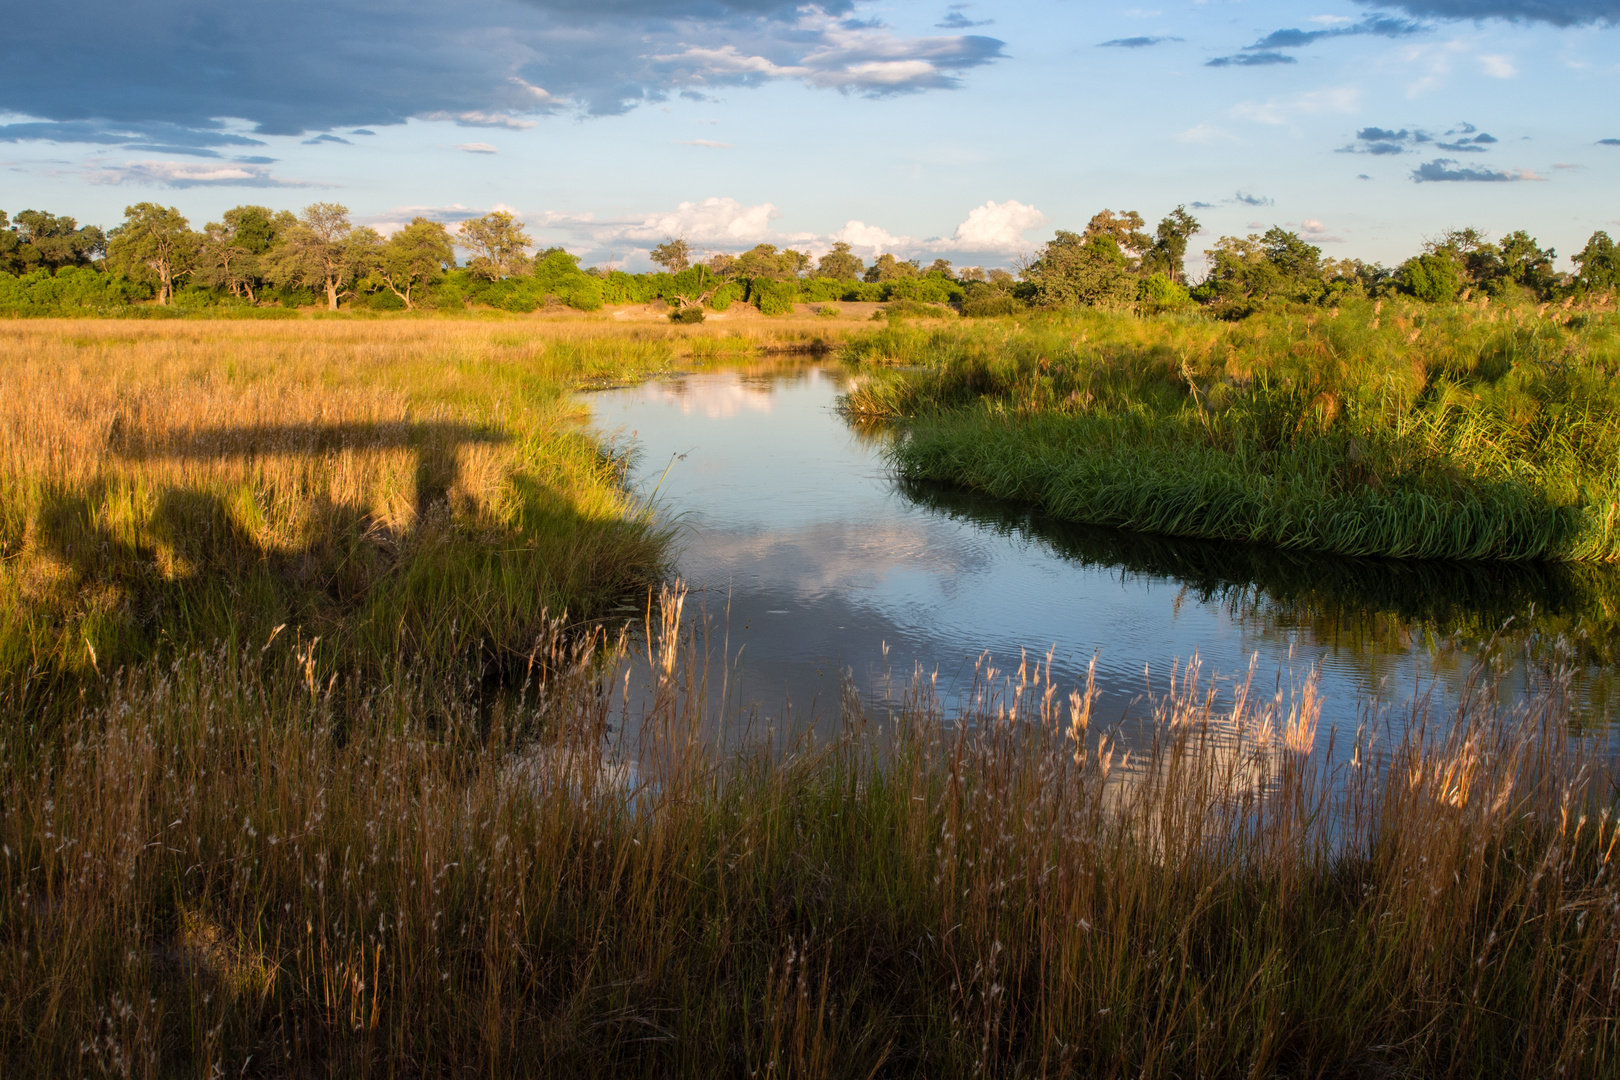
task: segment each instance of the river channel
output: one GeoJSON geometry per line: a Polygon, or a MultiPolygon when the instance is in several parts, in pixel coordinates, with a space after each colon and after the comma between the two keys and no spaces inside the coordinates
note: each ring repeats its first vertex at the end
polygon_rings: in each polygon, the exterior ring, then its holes
{"type": "Polygon", "coordinates": [[[605,435],[638,448],[632,482],[679,526],[677,572],[688,588],[687,613],[706,627],[724,714],[775,725],[791,715],[817,725],[836,719],[843,685],[851,685],[869,701],[891,700],[917,674],[933,682],[946,706],[962,701],[989,667],[1002,674],[1038,657],[1061,687],[1083,686],[1094,656],[1102,720],[1130,718],[1196,657],[1204,677],[1227,687],[1252,673],[1256,691],[1289,693],[1314,668],[1324,700],[1320,739],[1426,695],[1443,708],[1481,658],[1490,658],[1511,691],[1543,675],[1555,661],[1572,663],[1583,722],[1600,728],[1609,724],[1614,574],[1556,567],[1415,563],[1319,558],[1230,544],[1157,538],[1057,522],[1016,506],[898,481],[883,457],[884,435],[853,430],[835,409],[849,376],[836,365],[816,363],[681,374],[591,395],[595,423],[605,435]]]}

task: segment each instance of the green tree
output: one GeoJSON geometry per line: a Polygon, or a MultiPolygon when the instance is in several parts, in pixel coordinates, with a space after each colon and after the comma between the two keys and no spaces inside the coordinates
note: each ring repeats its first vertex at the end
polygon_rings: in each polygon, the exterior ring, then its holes
{"type": "Polygon", "coordinates": [[[732,269],[737,276],[751,279],[760,278],[775,280],[788,280],[796,278],[811,262],[805,253],[790,249],[779,251],[774,245],[761,243],[738,257],[732,269]]]}
{"type": "Polygon", "coordinates": [[[1454,300],[1462,287],[1462,279],[1456,260],[1440,252],[1429,252],[1410,259],[1400,268],[1399,277],[1403,286],[1417,299],[1431,303],[1445,303],[1454,300]]]}
{"type": "Polygon", "coordinates": [[[663,242],[653,247],[649,253],[652,262],[673,274],[686,270],[691,264],[692,250],[688,242],[683,238],[666,237],[663,242]]]}
{"type": "Polygon", "coordinates": [[[1185,284],[1186,278],[1184,260],[1190,238],[1200,231],[1201,225],[1182,205],[1160,220],[1150,247],[1143,257],[1142,268],[1147,273],[1163,273],[1173,284],[1185,284]]]}
{"type": "Polygon", "coordinates": [[[447,271],[456,265],[453,241],[443,224],[417,216],[407,225],[397,231],[379,246],[370,269],[369,280],[387,288],[405,304],[407,310],[413,309],[417,292],[441,280],[447,271]]]}
{"type": "Polygon", "coordinates": [[[862,260],[853,254],[851,247],[847,242],[839,241],[820,260],[817,267],[817,276],[842,281],[859,280],[865,270],[862,260]]]}
{"type": "Polygon", "coordinates": [[[468,263],[468,267],[474,274],[495,281],[525,273],[529,266],[528,253],[535,243],[524,230],[524,223],[507,211],[495,211],[481,217],[462,221],[458,231],[459,242],[473,252],[474,256],[468,263]]]}
{"type": "Polygon", "coordinates": [[[125,221],[108,235],[108,264],[134,279],[156,283],[158,304],[167,305],[172,300],[177,279],[190,273],[201,246],[201,237],[190,228],[188,220],[174,207],[165,208],[150,202],[142,202],[125,208],[125,221]]]}
{"type": "Polygon", "coordinates": [[[68,266],[88,266],[96,256],[105,253],[108,239],[101,229],[93,226],[80,227],[72,217],[58,216],[42,211],[23,210],[14,217],[7,241],[0,241],[0,269],[19,274],[42,268],[52,273],[68,266]]]}
{"type": "Polygon", "coordinates": [[[1137,291],[1129,260],[1112,233],[1101,229],[1088,236],[1058,229],[1055,236],[1023,271],[1024,278],[1033,285],[1035,302],[1040,306],[1053,307],[1095,306],[1116,308],[1127,306],[1135,300],[1137,291]]]}
{"type": "Polygon", "coordinates": [[[870,283],[896,281],[920,276],[920,267],[917,261],[905,261],[890,253],[882,253],[865,273],[864,280],[870,283]]]}
{"type": "Polygon", "coordinates": [[[1137,269],[1141,258],[1151,247],[1151,240],[1141,231],[1145,223],[1140,214],[1134,211],[1118,213],[1105,209],[1092,216],[1083,234],[1083,239],[1088,241],[1103,237],[1111,238],[1119,252],[1125,256],[1131,270],[1137,269]]]}
{"type": "Polygon", "coordinates": [[[932,275],[951,280],[956,280],[952,267],[951,261],[943,258],[937,258],[923,274],[932,275]]]}
{"type": "Polygon", "coordinates": [[[1620,256],[1617,252],[1615,243],[1606,232],[1599,230],[1592,235],[1581,252],[1573,256],[1572,260],[1577,268],[1579,281],[1588,290],[1594,292],[1607,292],[1620,288],[1620,256]]]}
{"type": "Polygon", "coordinates": [[[341,204],[321,202],[305,207],[295,224],[285,230],[279,243],[269,251],[266,261],[270,279],[280,285],[301,285],[320,288],[326,293],[328,310],[337,310],[340,298],[356,280],[372,268],[381,239],[371,228],[355,228],[349,220],[349,209],[341,204]]]}
{"type": "Polygon", "coordinates": [[[1536,239],[1522,229],[1505,235],[1498,246],[1502,265],[1506,276],[1518,284],[1541,294],[1547,293],[1556,280],[1553,265],[1556,254],[1554,248],[1541,249],[1536,239]]]}

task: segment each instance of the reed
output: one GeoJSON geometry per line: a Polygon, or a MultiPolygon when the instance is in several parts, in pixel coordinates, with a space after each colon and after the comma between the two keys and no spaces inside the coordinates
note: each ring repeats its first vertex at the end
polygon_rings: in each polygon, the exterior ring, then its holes
{"type": "Polygon", "coordinates": [[[903,422],[891,456],[907,478],[947,481],[999,497],[1034,502],[1060,518],[1178,536],[1201,537],[1355,556],[1612,562],[1620,557],[1620,408],[1610,373],[1620,366],[1620,319],[1602,312],[1509,310],[1460,306],[1445,311],[1357,303],[1329,313],[1278,315],[1228,325],[1186,315],[1146,319],[1099,313],[920,331],[896,327],[852,341],[845,351],[868,372],[843,405],[855,419],[903,422]]]}
{"type": "Polygon", "coordinates": [[[544,637],[528,691],[480,712],[460,686],[427,684],[402,668],[358,699],[332,690],[331,671],[305,641],[284,638],[124,672],[41,752],[27,727],[7,726],[0,786],[0,1061],[11,1075],[1115,1076],[1271,1075],[1595,1076],[1613,1074],[1620,955],[1620,901],[1611,867],[1617,832],[1604,748],[1569,735],[1566,688],[1556,676],[1519,701],[1474,683],[1454,718],[1414,714],[1334,743],[1315,729],[1314,683],[1272,698],[1253,685],[1218,703],[1193,665],[1153,702],[1148,733],[1129,756],[1091,726],[1088,692],[1053,686],[1038,663],[1003,678],[987,670],[967,715],[945,718],[919,683],[899,712],[872,715],[846,696],[843,735],[827,744],[798,740],[789,751],[703,743],[705,655],[669,597],[652,610],[646,655],[631,670],[648,685],[646,713],[625,716],[618,663],[605,670],[578,638],[544,637]]]}

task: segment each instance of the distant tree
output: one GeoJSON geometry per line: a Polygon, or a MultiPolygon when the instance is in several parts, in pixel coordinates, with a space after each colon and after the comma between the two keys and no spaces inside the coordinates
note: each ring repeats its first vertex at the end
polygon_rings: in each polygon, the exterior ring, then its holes
{"type": "Polygon", "coordinates": [[[1606,232],[1599,230],[1592,235],[1581,252],[1573,256],[1572,260],[1577,268],[1579,282],[1592,292],[1607,292],[1620,288],[1620,255],[1617,251],[1615,243],[1606,232]]]}
{"type": "Polygon", "coordinates": [[[210,222],[205,226],[194,271],[194,279],[209,287],[226,289],[233,295],[252,302],[256,300],[254,286],[261,269],[253,252],[238,239],[236,232],[228,222],[210,222]]]}
{"type": "Polygon", "coordinates": [[[524,223],[508,212],[495,211],[481,217],[462,221],[457,235],[461,244],[475,253],[467,267],[474,273],[494,281],[517,275],[526,271],[529,265],[528,254],[534,243],[524,230],[524,223]]]}
{"type": "Polygon", "coordinates": [[[173,298],[176,279],[190,273],[201,245],[201,237],[190,229],[188,220],[174,207],[165,208],[150,202],[142,202],[125,208],[125,223],[112,230],[107,243],[109,264],[132,278],[156,282],[159,305],[167,305],[173,298]]]}
{"type": "Polygon", "coordinates": [[[862,260],[853,254],[850,243],[839,241],[820,260],[817,267],[817,276],[842,281],[859,280],[865,269],[862,260]]]}
{"type": "Polygon", "coordinates": [[[688,242],[683,238],[666,237],[664,241],[651,249],[649,253],[652,262],[673,274],[686,270],[691,264],[692,250],[688,242]]]}
{"type": "Polygon", "coordinates": [[[1190,238],[1201,230],[1200,223],[1181,205],[1160,221],[1149,249],[1142,257],[1143,271],[1164,273],[1171,283],[1184,284],[1186,279],[1184,260],[1190,238]]]}
{"type": "Polygon", "coordinates": [[[405,304],[407,310],[413,309],[417,291],[443,278],[444,274],[456,265],[453,241],[443,224],[417,216],[407,225],[397,231],[378,247],[370,267],[369,280],[387,288],[405,304]]]}
{"type": "Polygon", "coordinates": [[[1541,294],[1547,292],[1556,280],[1553,265],[1556,254],[1553,248],[1541,249],[1536,239],[1523,230],[1518,230],[1504,236],[1498,245],[1502,267],[1506,276],[1518,284],[1541,294]]]}
{"type": "Polygon", "coordinates": [[[326,293],[328,310],[337,310],[340,298],[354,281],[370,270],[381,240],[373,229],[354,227],[348,217],[349,209],[339,204],[321,202],[305,207],[295,224],[285,230],[280,241],[265,257],[270,278],[278,284],[319,287],[326,293]]]}
{"type": "Polygon", "coordinates": [[[297,223],[296,216],[288,211],[273,212],[269,208],[255,205],[241,205],[224,212],[223,222],[229,227],[236,243],[255,256],[263,255],[278,242],[283,234],[297,223]]]}
{"type": "Polygon", "coordinates": [[[1137,288],[1128,258],[1111,232],[1099,229],[1088,236],[1058,229],[1054,237],[1023,270],[1023,277],[1033,285],[1035,303],[1048,307],[1074,307],[1081,306],[1124,307],[1136,300],[1137,288]]]}
{"type": "Polygon", "coordinates": [[[957,274],[957,279],[963,283],[982,282],[987,281],[986,274],[983,268],[976,266],[969,266],[961,269],[957,274]]]}
{"type": "Polygon", "coordinates": [[[1271,299],[1310,302],[1322,300],[1328,293],[1327,278],[1320,249],[1282,227],[1273,227],[1264,234],[1252,234],[1243,238],[1225,236],[1205,252],[1210,261],[1209,273],[1199,289],[1217,309],[1228,315],[1247,314],[1256,305],[1271,299]]]}
{"type": "Polygon", "coordinates": [[[924,273],[928,275],[935,275],[955,281],[951,261],[943,258],[937,258],[924,273]]]}
{"type": "Polygon", "coordinates": [[[717,253],[710,256],[705,264],[710,271],[723,278],[730,278],[736,274],[737,258],[729,253],[717,253]]]}
{"type": "Polygon", "coordinates": [[[1004,291],[1009,291],[1016,285],[1016,280],[1013,274],[1004,268],[993,268],[987,272],[987,280],[989,284],[1004,291]]]}
{"type": "Polygon", "coordinates": [[[107,238],[101,229],[93,226],[79,227],[74,218],[25,209],[16,215],[5,240],[0,240],[0,270],[16,273],[24,273],[43,268],[53,273],[67,266],[88,266],[97,255],[105,253],[107,238]]]}
{"type": "Polygon", "coordinates": [[[1127,259],[1132,270],[1137,269],[1141,258],[1152,246],[1152,241],[1142,230],[1145,223],[1139,212],[1131,211],[1117,214],[1105,209],[1094,215],[1086,227],[1083,237],[1087,241],[1100,237],[1108,237],[1114,240],[1117,248],[1127,259]]]}
{"type": "Polygon", "coordinates": [[[1456,259],[1442,252],[1431,251],[1408,260],[1398,271],[1399,280],[1409,293],[1420,300],[1431,303],[1443,303],[1455,300],[1462,286],[1462,279],[1456,259]]]}
{"type": "Polygon", "coordinates": [[[778,256],[778,265],[781,275],[785,278],[797,278],[803,275],[812,265],[811,257],[804,252],[792,248],[782,250],[778,256]]]}
{"type": "Polygon", "coordinates": [[[917,261],[904,261],[889,252],[880,255],[864,275],[864,280],[868,282],[884,282],[914,278],[920,276],[920,267],[917,261]]]}

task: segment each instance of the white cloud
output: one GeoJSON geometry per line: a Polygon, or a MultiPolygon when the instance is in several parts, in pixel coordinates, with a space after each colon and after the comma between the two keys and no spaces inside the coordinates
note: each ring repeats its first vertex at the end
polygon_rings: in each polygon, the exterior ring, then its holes
{"type": "Polygon", "coordinates": [[[481,111],[467,111],[456,113],[440,111],[425,114],[422,118],[426,120],[441,121],[451,121],[461,126],[474,127],[498,127],[513,130],[526,130],[534,128],[538,121],[526,119],[503,112],[481,111]]]}
{"type": "Polygon", "coordinates": [[[857,220],[851,220],[827,239],[831,242],[847,242],[855,252],[864,257],[871,257],[886,251],[903,254],[919,245],[914,238],[893,235],[879,226],[872,226],[857,220]]]}
{"type": "Polygon", "coordinates": [[[950,245],[957,250],[1010,253],[1022,250],[1028,246],[1022,233],[1046,223],[1046,216],[1034,207],[1011,199],[1004,203],[989,201],[969,212],[966,219],[955,229],[950,245]]]}
{"type": "Polygon", "coordinates": [[[1502,55],[1483,55],[1478,58],[1486,74],[1492,77],[1500,79],[1514,78],[1519,72],[1509,57],[1502,55]]]}
{"type": "Polygon", "coordinates": [[[681,140],[676,141],[678,145],[687,145],[708,148],[733,148],[734,144],[729,142],[699,138],[701,139],[681,140]]]}
{"type": "Polygon", "coordinates": [[[1296,117],[1336,113],[1352,113],[1359,107],[1361,92],[1357,87],[1348,86],[1304,93],[1281,99],[1273,99],[1264,103],[1243,102],[1233,107],[1232,114],[1259,123],[1275,125],[1283,124],[1296,117]]]}
{"type": "Polygon", "coordinates": [[[455,149],[469,153],[489,155],[498,153],[498,148],[491,144],[484,142],[471,142],[458,144],[455,149]]]}
{"type": "Polygon", "coordinates": [[[683,237],[693,244],[739,247],[780,240],[769,224],[781,214],[775,205],[768,203],[747,206],[732,198],[711,197],[699,202],[681,202],[674,211],[647,215],[638,221],[604,222],[591,230],[591,238],[602,244],[622,240],[658,241],[667,236],[683,237]]]}
{"type": "Polygon", "coordinates": [[[1174,135],[1175,141],[1186,144],[1212,144],[1219,141],[1236,141],[1235,136],[1224,129],[1204,122],[1174,135]]]}
{"type": "Polygon", "coordinates": [[[98,166],[86,171],[85,180],[95,184],[137,184],[181,189],[195,187],[308,187],[317,185],[280,179],[272,174],[268,165],[231,162],[196,162],[144,161],[126,163],[121,166],[98,166]]]}

